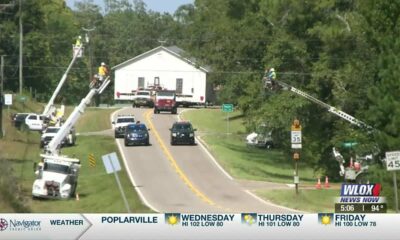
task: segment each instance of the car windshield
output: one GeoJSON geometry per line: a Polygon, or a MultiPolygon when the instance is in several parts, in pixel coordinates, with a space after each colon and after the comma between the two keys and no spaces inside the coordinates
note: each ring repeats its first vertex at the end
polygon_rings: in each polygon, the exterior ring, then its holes
{"type": "Polygon", "coordinates": [[[57,133],[58,132],[60,128],[47,128],[45,132],[46,133],[57,133]]]}
{"type": "Polygon", "coordinates": [[[69,174],[69,167],[65,165],[49,163],[45,163],[44,166],[44,171],[54,172],[59,173],[65,174],[69,174]]]}
{"type": "Polygon", "coordinates": [[[122,123],[131,122],[135,122],[135,119],[133,118],[119,118],[118,120],[117,118],[117,123],[122,123]]]}
{"type": "Polygon", "coordinates": [[[148,92],[138,92],[137,95],[142,95],[147,96],[151,94],[148,92]]]}
{"type": "Polygon", "coordinates": [[[147,127],[143,124],[131,124],[133,125],[128,125],[127,130],[127,131],[131,132],[135,132],[146,131],[147,129],[147,127]]]}
{"type": "Polygon", "coordinates": [[[192,128],[191,124],[176,124],[173,126],[173,130],[192,130],[192,128]]]}

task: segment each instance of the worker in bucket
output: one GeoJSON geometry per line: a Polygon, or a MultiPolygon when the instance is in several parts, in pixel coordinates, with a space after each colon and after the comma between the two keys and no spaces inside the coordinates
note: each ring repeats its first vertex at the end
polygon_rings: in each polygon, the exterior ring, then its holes
{"type": "Polygon", "coordinates": [[[82,45],[81,40],[82,39],[81,36],[77,36],[79,37],[76,39],[75,47],[80,47],[82,45]]]}
{"type": "Polygon", "coordinates": [[[108,74],[108,69],[105,63],[103,62],[102,62],[100,67],[98,69],[98,77],[101,82],[104,81],[104,80],[108,74]]]}

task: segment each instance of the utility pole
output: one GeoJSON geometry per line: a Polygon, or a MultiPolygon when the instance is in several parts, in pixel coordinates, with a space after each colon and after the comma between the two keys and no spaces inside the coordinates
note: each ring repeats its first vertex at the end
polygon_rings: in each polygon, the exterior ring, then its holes
{"type": "MultiPolygon", "coordinates": [[[[87,28],[82,27],[82,31],[83,29],[86,33],[85,32],[85,37],[86,45],[88,46],[89,56],[89,84],[91,81],[93,76],[92,67],[92,49],[91,45],[93,44],[89,44],[89,42],[91,38],[90,33],[96,29],[96,27],[93,27],[89,29],[87,28]]],[[[96,95],[95,100],[95,105],[98,106],[100,102],[100,95],[96,95]]]]}
{"type": "Polygon", "coordinates": [[[293,155],[293,160],[295,161],[294,180],[296,195],[298,195],[299,191],[298,189],[299,181],[298,167],[298,163],[300,159],[300,151],[302,147],[302,138],[300,121],[297,119],[295,119],[292,124],[291,129],[291,139],[293,155]]]}
{"type": "Polygon", "coordinates": [[[23,67],[23,63],[22,59],[23,53],[23,35],[22,16],[22,0],[19,0],[19,28],[20,32],[19,43],[19,92],[20,96],[22,94],[23,84],[23,70],[22,72],[23,67]]]}
{"type": "Polygon", "coordinates": [[[82,27],[82,31],[83,30],[86,32],[85,37],[86,45],[88,46],[89,54],[89,83],[91,82],[93,74],[92,71],[92,55],[91,44],[89,44],[90,38],[90,32],[94,31],[96,28],[97,27],[93,27],[89,29],[82,27]]]}

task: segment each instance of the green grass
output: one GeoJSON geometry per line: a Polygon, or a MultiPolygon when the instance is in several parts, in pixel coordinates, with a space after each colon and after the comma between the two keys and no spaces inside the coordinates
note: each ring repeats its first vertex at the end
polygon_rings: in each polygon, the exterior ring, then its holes
{"type": "MultiPolygon", "coordinates": [[[[82,118],[78,120],[77,124],[76,125],[76,131],[79,132],[92,132],[105,130],[111,128],[110,117],[110,115],[117,109],[109,109],[91,108],[87,108],[82,118]]],[[[66,111],[68,115],[74,110],[68,107],[66,111]]]]}
{"type": "MultiPolygon", "coordinates": [[[[31,207],[34,212],[63,212],[67,213],[74,212],[113,212],[120,213],[127,212],[120,192],[115,179],[114,174],[107,174],[100,156],[113,152],[118,152],[115,144],[113,138],[104,136],[97,136],[95,140],[91,137],[85,137],[81,136],[77,142],[78,146],[64,149],[63,154],[80,159],[82,165],[78,181],[79,181],[77,191],[80,197],[79,202],[73,199],[64,201],[44,200],[31,202],[31,207]],[[89,166],[88,157],[90,153],[94,154],[96,161],[96,167],[89,166]],[[75,151],[79,147],[79,152],[75,151]],[[92,149],[96,149],[95,153],[92,149]]],[[[133,212],[151,212],[140,201],[129,179],[124,169],[118,172],[119,177],[129,203],[130,207],[133,212]]],[[[119,156],[121,167],[124,168],[122,158],[119,156]]]]}
{"type": "MultiPolygon", "coordinates": [[[[39,147],[40,139],[40,132],[20,131],[11,126],[10,118],[5,117],[3,122],[6,130],[6,136],[0,140],[0,171],[4,174],[0,174],[0,212],[61,212],[65,213],[92,212],[110,212],[121,213],[126,211],[123,201],[114,176],[106,173],[101,159],[102,155],[112,152],[119,152],[113,138],[104,136],[78,136],[76,146],[62,149],[62,153],[72,157],[80,158],[82,165],[78,181],[79,182],[77,190],[80,196],[80,200],[32,200],[31,195],[32,184],[35,178],[33,166],[34,162],[38,162],[41,151],[39,147]],[[93,153],[97,162],[96,168],[88,167],[88,153],[93,153]]],[[[96,131],[106,129],[109,122],[109,114],[116,109],[89,109],[78,122],[86,122],[86,125],[94,125],[86,128],[82,125],[81,129],[85,131],[96,131]]],[[[118,173],[132,212],[152,212],[141,203],[124,169],[118,173]]],[[[14,112],[38,112],[43,105],[33,102],[27,102],[23,104],[16,102],[10,110],[10,114],[14,112]]],[[[8,116],[8,110],[3,108],[3,114],[8,116]]],[[[124,165],[120,157],[122,169],[124,165]]]]}
{"type": "Polygon", "coordinates": [[[256,191],[257,195],[276,204],[284,206],[290,208],[313,213],[316,212],[334,212],[335,197],[337,197],[341,194],[339,189],[300,189],[297,196],[294,189],[286,190],[279,190],[275,189],[273,190],[262,190],[256,191]]]}
{"type": "MultiPolygon", "coordinates": [[[[292,183],[293,179],[294,163],[292,159],[286,159],[285,155],[279,150],[268,150],[251,147],[246,146],[245,139],[245,129],[243,123],[243,119],[239,112],[230,113],[230,131],[232,134],[226,135],[226,118],[227,114],[218,109],[196,109],[198,110],[186,111],[183,114],[183,118],[189,120],[193,123],[194,127],[198,129],[198,135],[202,137],[207,144],[210,151],[218,160],[225,170],[235,178],[265,181],[281,182],[286,183],[292,183]]],[[[302,182],[314,182],[315,177],[312,168],[301,163],[299,165],[299,174],[302,182]]]]}

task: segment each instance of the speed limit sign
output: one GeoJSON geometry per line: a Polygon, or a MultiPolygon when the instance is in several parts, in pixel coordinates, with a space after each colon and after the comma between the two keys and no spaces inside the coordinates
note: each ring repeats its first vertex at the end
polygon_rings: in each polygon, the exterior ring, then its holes
{"type": "Polygon", "coordinates": [[[302,147],[302,135],[301,131],[291,131],[291,139],[292,149],[301,149],[302,147]]]}
{"type": "Polygon", "coordinates": [[[393,171],[400,170],[400,151],[394,151],[390,152],[386,152],[386,162],[387,170],[389,171],[393,171]]]}

